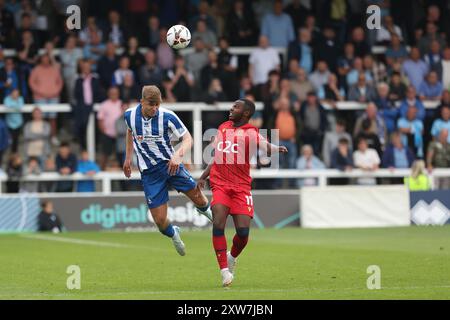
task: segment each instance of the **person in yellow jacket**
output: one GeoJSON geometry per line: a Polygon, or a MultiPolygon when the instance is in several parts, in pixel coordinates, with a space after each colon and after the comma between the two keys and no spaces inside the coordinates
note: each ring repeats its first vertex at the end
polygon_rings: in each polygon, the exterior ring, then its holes
{"type": "Polygon", "coordinates": [[[430,179],[426,173],[425,168],[425,162],[422,160],[417,160],[413,162],[411,176],[409,177],[405,177],[404,180],[405,185],[409,188],[410,191],[426,191],[431,190],[431,184],[430,179]]]}

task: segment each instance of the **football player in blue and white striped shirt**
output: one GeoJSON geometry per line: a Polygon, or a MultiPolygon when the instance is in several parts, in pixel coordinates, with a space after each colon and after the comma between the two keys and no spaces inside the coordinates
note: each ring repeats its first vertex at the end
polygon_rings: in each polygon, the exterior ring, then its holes
{"type": "Polygon", "coordinates": [[[182,192],[193,201],[199,213],[204,215],[212,221],[211,210],[207,198],[196,185],[195,181],[182,163],[183,156],[192,148],[192,138],[186,127],[174,112],[159,106],[162,100],[159,88],[155,86],[144,86],[142,90],[142,97],[139,105],[125,111],[124,117],[128,128],[126,142],[126,155],[123,170],[126,177],[130,177],[133,149],[136,151],[143,186],[147,203],[153,218],[161,233],[171,238],[179,255],[185,255],[185,247],[180,237],[179,227],[172,225],[167,217],[168,188],[172,187],[179,192],[182,192]],[[173,137],[182,139],[180,147],[176,152],[170,143],[173,137]]]}

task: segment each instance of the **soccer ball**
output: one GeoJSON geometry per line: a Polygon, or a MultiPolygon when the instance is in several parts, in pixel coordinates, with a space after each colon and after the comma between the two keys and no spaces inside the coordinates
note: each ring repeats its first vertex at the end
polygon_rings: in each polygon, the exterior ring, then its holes
{"type": "Polygon", "coordinates": [[[191,40],[191,34],[188,28],[182,25],[173,25],[168,31],[166,36],[167,42],[169,46],[175,49],[181,49],[186,48],[189,44],[191,40]]]}

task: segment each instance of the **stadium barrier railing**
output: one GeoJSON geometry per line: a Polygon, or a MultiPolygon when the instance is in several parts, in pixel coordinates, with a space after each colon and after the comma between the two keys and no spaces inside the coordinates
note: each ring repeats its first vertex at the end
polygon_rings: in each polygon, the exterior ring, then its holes
{"type": "MultiPolygon", "coordinates": [[[[406,169],[380,169],[370,172],[357,169],[350,171],[344,172],[334,169],[313,170],[303,171],[295,169],[259,169],[257,170],[252,170],[252,177],[255,179],[296,179],[313,178],[317,179],[316,186],[325,187],[328,185],[328,179],[333,178],[402,178],[410,176],[412,170],[406,169]]],[[[132,172],[130,179],[126,178],[121,171],[105,171],[89,176],[79,173],[75,173],[71,175],[61,175],[56,172],[46,172],[39,175],[26,175],[19,179],[12,180],[12,181],[29,182],[45,182],[68,181],[85,181],[87,180],[100,181],[102,188],[101,192],[106,195],[113,193],[112,188],[112,181],[140,180],[140,174],[137,170],[132,172]]],[[[436,178],[450,177],[450,168],[443,169],[439,168],[429,173],[430,180],[433,188],[436,178]]],[[[0,172],[0,194],[3,190],[2,184],[8,180],[7,176],[4,172],[0,172]]],[[[191,173],[194,178],[199,178],[203,170],[194,170],[191,173]]]]}

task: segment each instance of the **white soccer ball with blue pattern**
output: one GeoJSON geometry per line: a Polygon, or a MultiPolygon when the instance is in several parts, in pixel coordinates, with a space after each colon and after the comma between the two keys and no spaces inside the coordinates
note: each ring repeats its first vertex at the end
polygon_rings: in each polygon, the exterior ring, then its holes
{"type": "Polygon", "coordinates": [[[177,50],[186,48],[189,44],[191,40],[191,34],[188,28],[182,25],[173,25],[168,31],[166,36],[167,42],[169,46],[177,50]]]}

